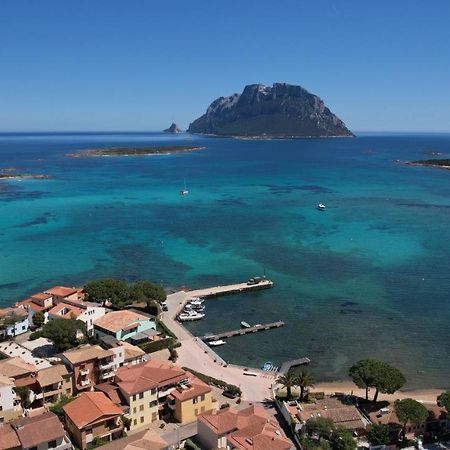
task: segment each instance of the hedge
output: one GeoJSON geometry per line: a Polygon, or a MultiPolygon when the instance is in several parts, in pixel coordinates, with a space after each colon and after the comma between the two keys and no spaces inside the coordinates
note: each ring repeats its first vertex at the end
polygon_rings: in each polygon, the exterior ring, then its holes
{"type": "Polygon", "coordinates": [[[171,346],[174,348],[180,347],[181,343],[177,341],[174,338],[170,337],[169,338],[165,338],[157,341],[138,344],[139,349],[140,348],[147,353],[151,353],[165,349],[169,348],[171,346]]]}
{"type": "Polygon", "coordinates": [[[190,372],[201,380],[208,384],[221,388],[225,390],[229,390],[233,392],[237,392],[239,396],[242,395],[242,391],[238,386],[226,383],[226,382],[204,374],[196,371],[187,367],[183,367],[183,369],[190,372]]]}

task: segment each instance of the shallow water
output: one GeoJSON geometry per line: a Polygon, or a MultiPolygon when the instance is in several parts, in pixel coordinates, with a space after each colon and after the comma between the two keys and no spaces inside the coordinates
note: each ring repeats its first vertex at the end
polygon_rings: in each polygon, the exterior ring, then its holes
{"type": "Polygon", "coordinates": [[[148,278],[171,286],[184,285],[198,287],[239,281],[264,272],[277,283],[273,290],[209,300],[206,320],[188,326],[195,333],[234,329],[242,319],[254,324],[281,319],[287,322],[285,328],[229,340],[218,352],[230,362],[260,366],[266,359],[276,362],[309,355],[316,377],[326,380],[342,377],[351,363],[361,357],[379,357],[397,364],[407,375],[410,387],[449,387],[450,359],[449,341],[450,175],[448,171],[395,164],[392,160],[423,159],[430,148],[450,155],[450,135],[367,135],[352,139],[253,141],[154,134],[87,134],[43,135],[0,135],[0,167],[16,167],[19,172],[49,174],[51,179],[0,182],[0,300],[5,305],[54,284],[79,284],[96,277],[115,276],[130,279],[148,278]],[[183,154],[142,157],[66,158],[64,154],[81,149],[124,145],[145,146],[162,143],[206,145],[207,150],[183,154]],[[179,194],[185,176],[190,194],[182,198],[179,194]],[[328,209],[320,213],[315,207],[321,201],[328,209]]]}

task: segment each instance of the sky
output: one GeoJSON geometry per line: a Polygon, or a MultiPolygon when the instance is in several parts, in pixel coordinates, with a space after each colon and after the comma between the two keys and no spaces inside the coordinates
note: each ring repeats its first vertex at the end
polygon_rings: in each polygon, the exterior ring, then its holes
{"type": "Polygon", "coordinates": [[[123,131],[155,131],[168,127],[173,120],[183,128],[203,113],[215,98],[240,92],[246,84],[282,82],[300,85],[323,99],[328,107],[354,131],[450,131],[450,0],[276,0],[1,0],[0,5],[0,131],[123,131]]]}

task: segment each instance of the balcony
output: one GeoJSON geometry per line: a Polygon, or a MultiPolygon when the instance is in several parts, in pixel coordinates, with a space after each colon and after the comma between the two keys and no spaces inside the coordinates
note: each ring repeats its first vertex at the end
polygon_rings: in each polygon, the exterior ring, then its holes
{"type": "Polygon", "coordinates": [[[167,403],[168,407],[172,410],[175,410],[176,408],[176,402],[174,401],[170,401],[167,403]]]}
{"type": "Polygon", "coordinates": [[[89,369],[87,368],[84,368],[80,369],[80,374],[83,376],[85,376],[89,374],[89,369]]]}
{"type": "Polygon", "coordinates": [[[114,368],[114,362],[112,361],[105,361],[107,362],[102,362],[100,365],[100,369],[102,370],[106,370],[114,368]]]}
{"type": "Polygon", "coordinates": [[[82,387],[86,387],[90,385],[91,383],[92,382],[88,379],[86,380],[80,380],[80,386],[82,387]]]}
{"type": "Polygon", "coordinates": [[[108,379],[114,377],[114,375],[115,375],[113,371],[108,371],[110,372],[105,372],[100,375],[100,378],[103,379],[108,379]]]}

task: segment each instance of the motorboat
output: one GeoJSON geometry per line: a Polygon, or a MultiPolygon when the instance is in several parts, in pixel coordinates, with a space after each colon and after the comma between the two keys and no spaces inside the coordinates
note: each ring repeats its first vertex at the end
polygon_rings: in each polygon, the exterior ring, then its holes
{"type": "Polygon", "coordinates": [[[204,302],[205,300],[201,298],[197,297],[196,297],[192,299],[191,298],[190,304],[194,306],[201,306],[204,302]]]}
{"type": "Polygon", "coordinates": [[[186,181],[184,178],[184,187],[181,191],[180,189],[180,195],[185,196],[189,194],[189,191],[186,186],[186,181]]]}
{"type": "Polygon", "coordinates": [[[205,310],[205,306],[201,305],[202,306],[192,306],[193,310],[199,312],[203,312],[205,310]]]}
{"type": "Polygon", "coordinates": [[[268,361],[264,363],[261,367],[262,370],[264,371],[268,371],[272,369],[273,365],[274,364],[270,361],[268,361]]]}
{"type": "Polygon", "coordinates": [[[183,312],[179,314],[178,319],[180,322],[189,321],[194,321],[204,319],[205,315],[206,314],[193,311],[189,311],[191,312],[183,312]]]}
{"type": "Polygon", "coordinates": [[[326,209],[326,207],[323,203],[319,203],[317,207],[318,210],[322,211],[326,209]]]}
{"type": "Polygon", "coordinates": [[[250,328],[251,326],[250,324],[244,321],[241,321],[241,327],[244,328],[250,328]]]}
{"type": "Polygon", "coordinates": [[[211,346],[215,347],[216,346],[220,346],[226,344],[226,341],[225,341],[221,339],[217,340],[213,340],[208,342],[208,345],[211,346]]]}

